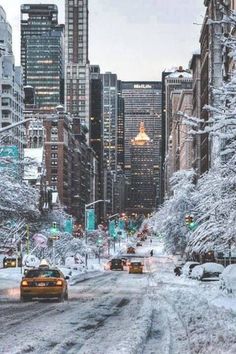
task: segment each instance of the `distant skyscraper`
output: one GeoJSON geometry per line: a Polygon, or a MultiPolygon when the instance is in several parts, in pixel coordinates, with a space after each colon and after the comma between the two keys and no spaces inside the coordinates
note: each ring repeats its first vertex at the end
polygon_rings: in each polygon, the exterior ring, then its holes
{"type": "Polygon", "coordinates": [[[41,111],[50,111],[54,110],[56,106],[63,102],[64,97],[63,92],[64,63],[63,52],[63,39],[64,25],[58,25],[58,10],[56,5],[38,4],[26,4],[21,6],[21,64],[23,68],[24,85],[31,85],[35,90],[35,108],[41,111]]]}
{"type": "Polygon", "coordinates": [[[123,151],[124,117],[124,105],[120,90],[120,82],[117,78],[117,75],[109,72],[102,75],[103,85],[103,147],[104,165],[108,170],[117,171],[117,165],[121,168],[123,167],[123,151]]]}
{"type": "Polygon", "coordinates": [[[89,129],[89,71],[88,48],[88,0],[65,0],[65,63],[66,67],[65,84],[65,97],[66,111],[71,113],[75,117],[81,119],[89,129]]]}
{"type": "Polygon", "coordinates": [[[161,139],[161,82],[145,82],[122,82],[122,96],[125,102],[125,171],[128,177],[130,170],[130,141],[135,135],[141,121],[143,121],[145,125],[147,133],[156,146],[156,156],[158,160],[161,152],[159,151],[161,139]]]}
{"type": "Polygon", "coordinates": [[[130,190],[130,204],[128,210],[131,212],[143,213],[146,214],[153,211],[156,206],[156,189],[155,172],[155,168],[154,153],[155,147],[149,136],[145,132],[144,122],[140,122],[139,134],[130,142],[131,172],[130,181],[131,179],[130,190]]]}
{"type": "MultiPolygon", "coordinates": [[[[125,173],[129,184],[132,171],[131,170],[131,145],[130,143],[136,133],[141,121],[144,122],[147,134],[153,142],[153,160],[156,167],[154,171],[157,171],[156,182],[157,195],[159,192],[159,178],[160,156],[161,134],[161,82],[147,82],[140,81],[136,82],[122,82],[122,97],[124,98],[125,110],[124,137],[125,153],[124,151],[125,169],[125,173]]],[[[130,204],[130,200],[127,200],[127,204],[130,204]]]]}
{"type": "Polygon", "coordinates": [[[91,146],[95,152],[100,165],[102,162],[102,80],[99,66],[95,65],[91,65],[90,68],[90,142],[91,146]]]}
{"type": "MultiPolygon", "coordinates": [[[[12,51],[12,30],[11,26],[6,19],[6,14],[3,8],[0,5],[0,91],[1,95],[0,100],[0,127],[4,127],[20,121],[24,119],[23,112],[24,106],[23,101],[24,93],[22,79],[22,71],[21,67],[15,67],[15,60],[12,51]]],[[[24,137],[25,127],[20,125],[13,130],[11,137],[4,137],[2,143],[8,145],[15,145],[19,148],[20,152],[23,152],[24,137]]]]}

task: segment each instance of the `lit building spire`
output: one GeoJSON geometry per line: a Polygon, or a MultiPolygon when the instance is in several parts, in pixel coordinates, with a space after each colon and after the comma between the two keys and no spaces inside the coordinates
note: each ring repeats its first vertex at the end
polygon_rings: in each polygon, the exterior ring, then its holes
{"type": "Polygon", "coordinates": [[[137,136],[131,141],[132,145],[144,145],[150,142],[150,138],[148,136],[145,132],[144,122],[142,122],[144,121],[140,122],[139,132],[137,136]]]}

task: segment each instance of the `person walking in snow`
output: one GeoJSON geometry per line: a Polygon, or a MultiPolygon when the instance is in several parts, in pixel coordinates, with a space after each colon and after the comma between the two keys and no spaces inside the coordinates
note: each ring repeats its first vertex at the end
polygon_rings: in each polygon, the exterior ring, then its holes
{"type": "Polygon", "coordinates": [[[150,251],[150,256],[153,256],[153,250],[150,251]]]}

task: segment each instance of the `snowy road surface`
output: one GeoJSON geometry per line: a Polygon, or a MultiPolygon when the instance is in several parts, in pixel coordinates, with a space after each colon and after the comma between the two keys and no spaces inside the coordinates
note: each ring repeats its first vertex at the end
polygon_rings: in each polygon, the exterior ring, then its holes
{"type": "MultiPolygon", "coordinates": [[[[197,281],[182,279],[173,275],[173,262],[171,258],[159,255],[155,251],[155,257],[147,258],[145,267],[147,271],[143,274],[129,274],[125,272],[107,272],[102,276],[82,282],[70,287],[69,292],[69,301],[62,303],[51,301],[38,301],[20,304],[18,288],[11,287],[0,291],[0,353],[18,354],[22,353],[53,354],[135,354],[175,354],[202,353],[211,354],[236,353],[236,313],[214,305],[215,298],[219,296],[218,285],[214,283],[201,283],[197,281]]],[[[145,246],[140,252],[146,252],[145,246]]]]}

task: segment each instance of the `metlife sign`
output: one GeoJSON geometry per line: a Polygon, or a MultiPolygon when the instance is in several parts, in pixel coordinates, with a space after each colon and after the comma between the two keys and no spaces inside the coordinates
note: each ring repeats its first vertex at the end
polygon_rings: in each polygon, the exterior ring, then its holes
{"type": "Polygon", "coordinates": [[[153,87],[151,85],[147,84],[134,84],[134,89],[150,89],[153,87]]]}

